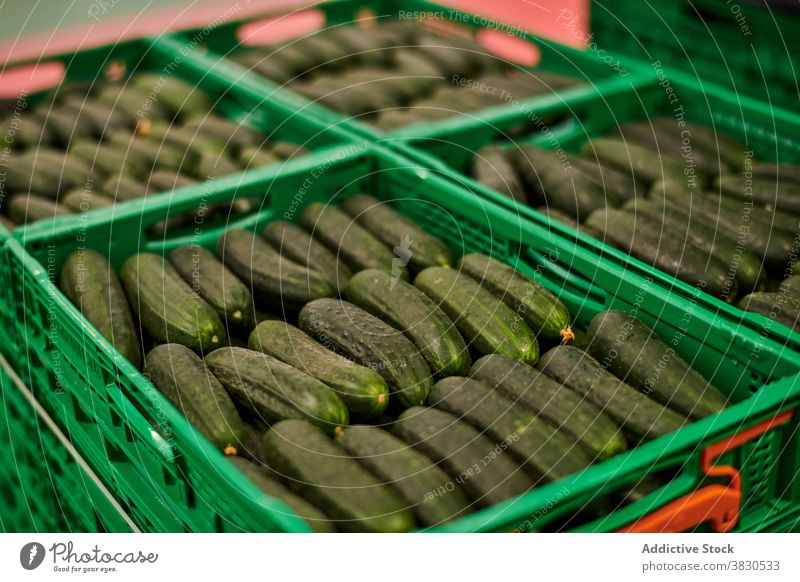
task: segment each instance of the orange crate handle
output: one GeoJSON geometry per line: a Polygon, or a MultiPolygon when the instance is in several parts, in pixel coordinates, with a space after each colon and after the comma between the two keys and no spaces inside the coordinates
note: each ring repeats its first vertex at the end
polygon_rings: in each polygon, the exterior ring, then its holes
{"type": "Polygon", "coordinates": [[[631,524],[620,529],[619,532],[642,533],[654,532],[673,533],[685,531],[707,521],[715,532],[728,532],[738,523],[741,504],[741,478],[739,469],[729,465],[714,465],[713,461],[724,453],[736,448],[776,427],[789,421],[792,417],[794,411],[788,410],[705,448],[701,454],[701,468],[706,475],[715,477],[724,476],[730,478],[730,485],[713,484],[702,488],[673,501],[631,524]]]}

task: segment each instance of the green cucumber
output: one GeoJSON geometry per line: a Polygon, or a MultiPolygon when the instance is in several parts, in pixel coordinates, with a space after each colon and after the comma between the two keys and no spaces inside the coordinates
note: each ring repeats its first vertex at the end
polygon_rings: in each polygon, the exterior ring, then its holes
{"type": "Polygon", "coordinates": [[[800,275],[795,275],[789,277],[779,283],[778,291],[787,294],[792,299],[796,301],[800,301],[800,275]]]}
{"type": "Polygon", "coordinates": [[[613,193],[609,201],[625,201],[643,197],[648,193],[645,185],[629,172],[623,172],[604,166],[596,161],[576,156],[568,156],[570,164],[592,181],[605,190],[613,193]]]}
{"type": "Polygon", "coordinates": [[[72,252],[67,258],[62,268],[60,278],[60,288],[93,326],[130,362],[138,369],[141,364],[141,355],[140,344],[129,305],[122,285],[107,260],[101,254],[89,249],[84,249],[72,252]]]}
{"type": "Polygon", "coordinates": [[[322,382],[334,390],[345,403],[352,419],[369,419],[381,414],[387,407],[389,400],[389,389],[383,378],[376,371],[357,364],[327,349],[301,330],[283,321],[263,321],[251,333],[248,343],[250,349],[260,351],[295,367],[322,382]]]}
{"type": "Polygon", "coordinates": [[[400,402],[407,407],[423,404],[433,384],[430,370],[414,344],[399,331],[358,307],[348,302],[332,299],[318,299],[307,304],[299,313],[299,327],[327,348],[342,353],[361,365],[377,371],[385,380],[400,402]]]}
{"type": "Polygon", "coordinates": [[[658,438],[681,428],[686,422],[685,417],[655,401],[633,387],[626,384],[609,372],[597,361],[584,351],[571,346],[558,346],[545,353],[538,365],[539,369],[548,376],[589,400],[597,406],[625,430],[626,434],[634,440],[658,438]]]}
{"type": "Polygon", "coordinates": [[[371,268],[379,268],[407,280],[408,276],[405,266],[408,257],[407,253],[400,257],[396,257],[389,248],[340,209],[320,203],[308,205],[300,217],[300,225],[315,238],[319,240],[338,257],[342,259],[353,272],[371,268]]]}
{"type": "Polygon", "coordinates": [[[413,285],[430,297],[453,321],[465,340],[482,355],[496,353],[508,356],[534,365],[540,355],[537,341],[529,327],[516,313],[493,294],[468,276],[455,270],[441,267],[431,267],[418,274],[413,285]]]}
{"type": "Polygon", "coordinates": [[[269,243],[283,255],[291,260],[315,270],[325,276],[329,282],[340,292],[346,287],[352,272],[336,256],[323,245],[314,239],[300,227],[294,224],[282,221],[273,221],[265,228],[262,235],[269,243]]]}
{"type": "Polygon", "coordinates": [[[170,255],[170,260],[177,271],[196,293],[215,309],[223,321],[242,329],[250,329],[253,321],[253,303],[250,291],[213,253],[197,245],[187,245],[173,250],[170,255]]]}
{"type": "Polygon", "coordinates": [[[427,232],[386,204],[371,196],[361,194],[347,197],[341,204],[341,208],[367,230],[387,246],[394,249],[394,253],[402,259],[407,259],[412,270],[418,271],[430,266],[451,266],[452,256],[448,248],[441,240],[427,232]]]}
{"type": "Polygon", "coordinates": [[[335,296],[336,290],[323,275],[283,257],[265,241],[250,231],[235,229],[226,232],[217,242],[217,254],[226,266],[250,288],[258,301],[263,304],[279,310],[296,310],[314,299],[335,296]]]}
{"type": "Polygon", "coordinates": [[[214,376],[200,357],[188,348],[178,344],[163,344],[154,348],[146,355],[143,372],[158,390],[216,447],[227,455],[237,454],[237,449],[243,437],[244,427],[242,420],[232,400],[222,385],[214,376]]]}
{"type": "Polygon", "coordinates": [[[527,203],[527,197],[524,187],[510,162],[501,148],[494,144],[490,144],[476,151],[472,160],[471,174],[478,182],[523,204],[527,203]]]}
{"type": "Polygon", "coordinates": [[[64,152],[60,152],[46,147],[42,147],[19,154],[12,154],[4,167],[5,175],[4,192],[32,192],[51,199],[56,199],[59,193],[78,187],[84,187],[91,173],[91,168],[82,160],[66,156],[64,152]]]}
{"type": "Polygon", "coordinates": [[[497,442],[506,442],[508,451],[535,480],[547,482],[558,480],[590,466],[592,459],[575,438],[537,417],[537,414],[523,407],[515,406],[515,402],[479,380],[459,377],[450,377],[438,381],[429,395],[428,404],[452,414],[473,426],[497,442]]]}
{"type": "Polygon", "coordinates": [[[413,514],[404,501],[387,485],[383,484],[312,424],[296,420],[286,420],[276,424],[265,434],[264,443],[269,467],[287,481],[290,488],[317,507],[321,507],[334,521],[339,530],[347,532],[406,532],[415,526],[413,514]]]}
{"type": "Polygon", "coordinates": [[[660,223],[646,217],[627,210],[606,209],[592,213],[586,224],[602,233],[606,242],[640,260],[661,270],[693,286],[700,286],[709,294],[731,301],[736,294],[737,286],[736,278],[729,277],[728,266],[719,259],[704,252],[689,242],[672,237],[672,233],[663,229],[660,223]]]}
{"type": "Polygon", "coordinates": [[[448,316],[426,295],[410,284],[394,278],[383,270],[369,269],[358,273],[351,279],[344,296],[351,302],[403,332],[414,344],[425,359],[434,374],[441,376],[465,374],[471,363],[471,358],[463,339],[448,316]]]}
{"type": "Polygon", "coordinates": [[[187,120],[182,126],[186,129],[195,132],[205,138],[224,144],[227,150],[240,151],[247,147],[260,145],[264,141],[264,137],[257,131],[247,125],[229,120],[220,116],[204,112],[200,115],[194,116],[187,120]]]}
{"type": "Polygon", "coordinates": [[[453,486],[451,480],[443,470],[424,455],[388,432],[375,426],[357,425],[348,427],[336,435],[336,439],[345,450],[375,476],[393,488],[414,511],[418,521],[425,526],[435,526],[469,512],[469,502],[461,490],[453,486]]]}
{"type": "Polygon", "coordinates": [[[347,408],[334,391],[306,373],[263,353],[239,347],[223,347],[206,356],[204,362],[240,406],[269,422],[286,419],[306,419],[328,432],[334,432],[337,428],[347,424],[349,420],[347,408]]]}
{"type": "Polygon", "coordinates": [[[289,160],[295,157],[309,154],[310,150],[293,142],[279,141],[270,142],[270,153],[275,156],[280,160],[289,160]]]}
{"type": "Polygon", "coordinates": [[[85,189],[79,188],[62,195],[60,201],[63,206],[75,213],[82,213],[101,208],[113,205],[115,201],[100,193],[85,189]]]}
{"type": "Polygon", "coordinates": [[[27,194],[14,194],[8,198],[8,215],[11,221],[17,225],[22,225],[50,218],[72,214],[70,209],[47,198],[31,193],[27,194]]]}
{"type": "Polygon", "coordinates": [[[576,393],[532,367],[507,357],[498,355],[489,355],[477,360],[470,370],[470,376],[485,383],[514,402],[531,410],[556,427],[576,438],[592,457],[603,460],[625,451],[627,446],[619,427],[609,416],[584,396],[576,393]]]}
{"type": "Polygon", "coordinates": [[[465,273],[500,298],[526,322],[534,333],[557,339],[565,344],[575,338],[570,326],[572,318],[567,308],[558,297],[542,286],[512,267],[486,255],[478,254],[466,254],[461,259],[456,267],[460,272],[465,273]]]}
{"type": "Polygon", "coordinates": [[[109,179],[102,184],[101,191],[116,202],[121,202],[143,197],[147,194],[147,187],[143,184],[131,177],[122,174],[109,179]]]}
{"type": "Polygon", "coordinates": [[[762,178],[788,184],[800,184],[800,165],[780,164],[765,162],[753,162],[751,170],[753,178],[762,178]]]}
{"type": "Polygon", "coordinates": [[[326,516],[317,508],[292,492],[278,481],[273,478],[269,470],[251,461],[238,457],[233,457],[229,460],[250,480],[268,495],[282,502],[295,514],[303,519],[318,533],[334,533],[335,529],[330,518],[326,516]]]}
{"type": "Polygon", "coordinates": [[[508,444],[504,441],[498,443],[450,413],[433,408],[413,407],[403,412],[393,426],[391,431],[404,441],[424,454],[444,469],[451,478],[451,487],[460,488],[480,507],[491,506],[526,492],[535,484],[506,451],[508,444]]]}
{"type": "Polygon", "coordinates": [[[770,179],[746,177],[741,174],[718,176],[714,182],[714,187],[724,195],[743,201],[751,201],[757,205],[770,209],[775,209],[785,212],[796,214],[800,212],[800,184],[783,183],[770,179]]]}
{"type": "Polygon", "coordinates": [[[207,112],[212,108],[212,103],[206,95],[196,86],[176,77],[155,73],[138,73],[132,77],[129,86],[132,90],[138,91],[151,97],[150,101],[155,101],[173,116],[187,117],[207,112]]]}
{"type": "Polygon", "coordinates": [[[651,329],[638,319],[624,311],[610,310],[599,313],[594,317],[588,329],[589,353],[599,361],[603,362],[611,372],[623,381],[663,404],[692,419],[698,419],[720,411],[726,407],[728,401],[724,395],[694,370],[669,346],[657,337],[651,329]]]}
{"type": "Polygon", "coordinates": [[[757,292],[746,296],[741,300],[738,306],[743,310],[760,314],[785,326],[795,330],[800,330],[800,302],[788,294],[764,292],[757,292]]]}
{"type": "Polygon", "coordinates": [[[685,172],[690,172],[695,180],[701,184],[706,182],[706,176],[679,157],[664,155],[641,146],[616,138],[595,138],[585,143],[581,150],[581,154],[588,159],[597,159],[601,164],[606,165],[621,172],[630,173],[644,184],[650,185],[658,180],[673,177],[677,179],[684,179],[689,175],[685,172]]]}
{"type": "Polygon", "coordinates": [[[126,261],[121,270],[121,281],[131,304],[143,327],[154,340],[166,343],[178,343],[201,352],[220,346],[226,337],[224,327],[214,309],[203,300],[194,296],[191,288],[180,276],[173,266],[159,255],[148,253],[142,253],[133,256],[126,261]]]}

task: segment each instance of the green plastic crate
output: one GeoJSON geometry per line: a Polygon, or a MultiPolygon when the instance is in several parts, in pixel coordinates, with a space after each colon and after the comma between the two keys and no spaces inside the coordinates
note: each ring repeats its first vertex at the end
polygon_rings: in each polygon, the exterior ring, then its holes
{"type": "Polygon", "coordinates": [[[591,3],[591,29],[596,43],[622,56],[626,63],[662,61],[663,65],[692,76],[702,83],[715,83],[735,93],[746,95],[795,111],[800,101],[798,82],[800,67],[800,14],[776,8],[768,9],[763,1],[726,2],[719,0],[650,0],[646,2],[631,2],[623,0],[596,0],[591,3]]]}
{"type": "Polygon", "coordinates": [[[676,73],[668,73],[669,87],[679,99],[679,105],[672,104],[664,86],[654,81],[644,81],[632,90],[619,87],[600,96],[569,104],[553,99],[536,109],[537,116],[558,120],[544,132],[540,130],[523,137],[516,137],[513,131],[529,115],[521,111],[466,121],[462,120],[429,131],[423,136],[410,135],[393,143],[398,151],[450,176],[453,180],[540,225],[547,225],[555,231],[632,273],[652,278],[681,298],[694,301],[735,325],[771,338],[796,351],[800,351],[800,334],[761,315],[745,312],[665,274],[591,237],[578,234],[571,228],[480,184],[469,176],[471,158],[476,150],[489,143],[508,141],[537,143],[543,147],[576,151],[586,139],[605,134],[621,124],[658,115],[674,116],[676,107],[681,107],[686,120],[712,126],[718,132],[747,143],[757,158],[785,163],[800,163],[800,116],[745,98],[732,95],[720,88],[708,85],[701,87],[690,78],[676,73]]]}
{"type": "MultiPolygon", "coordinates": [[[[557,92],[558,97],[566,102],[592,95],[617,85],[629,86],[642,76],[653,76],[644,64],[629,65],[616,69],[596,54],[576,49],[537,37],[529,33],[448,7],[424,0],[366,2],[362,0],[332,0],[318,3],[309,8],[291,12],[292,18],[316,12],[322,19],[322,28],[361,21],[376,22],[397,17],[400,12],[425,15],[421,23],[431,23],[434,30],[455,29],[469,35],[488,27],[497,29],[532,45],[541,52],[538,68],[582,80],[584,85],[557,92]]],[[[330,126],[338,126],[372,141],[389,140],[399,132],[423,131],[444,122],[428,121],[387,132],[357,118],[342,114],[309,99],[292,90],[263,77],[232,61],[221,59],[244,48],[238,36],[241,26],[258,20],[252,17],[187,31],[162,40],[175,46],[196,39],[210,52],[196,51],[187,56],[239,85],[247,86],[305,115],[309,115],[330,126]]],[[[481,115],[483,111],[508,111],[516,105],[503,104],[477,112],[455,116],[459,118],[481,115]]],[[[526,107],[534,107],[544,95],[520,101],[526,107]]],[[[275,18],[286,16],[285,12],[264,13],[261,18],[275,18]]]]}
{"type": "MultiPolygon", "coordinates": [[[[187,188],[176,191],[171,201],[142,201],[115,214],[102,210],[88,221],[70,219],[18,230],[4,252],[26,363],[23,371],[32,378],[39,399],[65,426],[84,426],[96,449],[113,451],[106,460],[116,472],[146,480],[163,504],[150,512],[167,515],[190,531],[308,531],[303,521],[284,513],[285,506],[262,495],[93,329],[52,282],[66,256],[80,244],[107,254],[116,269],[133,253],[145,250],[163,252],[164,245],[147,240],[146,226],[196,205],[199,195],[217,203],[240,196],[264,195],[264,209],[253,229],[259,229],[272,219],[296,220],[305,205],[366,191],[392,203],[398,210],[452,245],[454,252],[481,251],[513,264],[561,296],[583,327],[599,310],[613,308],[635,313],[707,377],[729,394],[736,404],[725,411],[575,475],[441,527],[437,531],[506,531],[516,527],[546,529],[595,498],[612,495],[649,473],[671,469],[681,474],[655,493],[581,528],[602,531],[615,530],[704,484],[697,462],[703,448],[782,413],[792,417],[720,458],[741,470],[743,500],[737,529],[744,531],[764,522],[764,516],[783,511],[800,497],[796,474],[800,461],[795,409],[800,401],[800,356],[774,342],[734,326],[693,302],[675,296],[652,280],[628,272],[549,230],[445,179],[416,162],[374,145],[363,151],[339,151],[320,165],[297,159],[282,170],[268,168],[218,180],[212,193],[187,188]],[[568,268],[560,276],[538,266],[554,257],[568,268]]],[[[221,231],[209,229],[197,234],[196,242],[212,248],[221,231]]],[[[131,496],[131,484],[120,481],[117,499],[131,496]]]]}
{"type": "Polygon", "coordinates": [[[0,356],[0,482],[0,531],[9,532],[131,532],[139,530],[67,440],[16,376],[4,358],[0,356]]]}

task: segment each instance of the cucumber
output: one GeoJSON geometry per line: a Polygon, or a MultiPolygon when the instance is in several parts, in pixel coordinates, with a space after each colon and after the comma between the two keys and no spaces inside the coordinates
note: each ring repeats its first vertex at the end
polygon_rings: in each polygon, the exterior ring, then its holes
{"type": "Polygon", "coordinates": [[[627,446],[619,427],[609,416],[589,400],[550,378],[534,368],[505,356],[489,355],[477,360],[470,370],[470,376],[483,382],[516,403],[534,412],[554,426],[576,439],[593,458],[603,460],[625,451],[627,446]]]}
{"type": "Polygon", "coordinates": [[[789,277],[781,282],[778,287],[778,291],[787,295],[796,301],[800,301],[800,275],[795,275],[789,277]]]}
{"type": "Polygon", "coordinates": [[[158,170],[150,174],[148,182],[148,191],[156,193],[170,191],[194,184],[197,180],[174,171],[164,170],[158,170]]]}
{"type": "Polygon", "coordinates": [[[238,457],[232,457],[230,460],[238,470],[268,495],[283,502],[292,512],[303,519],[318,533],[334,533],[335,529],[330,518],[326,516],[317,508],[292,492],[278,481],[274,479],[268,469],[248,460],[238,457]]]}
{"type": "Polygon", "coordinates": [[[102,103],[90,100],[86,96],[74,95],[65,99],[61,110],[74,116],[76,126],[86,126],[94,137],[99,138],[115,130],[126,128],[132,129],[131,119],[119,110],[102,103]]]}
{"type": "Polygon", "coordinates": [[[260,145],[264,140],[263,136],[256,130],[244,124],[234,122],[220,116],[208,113],[206,109],[202,114],[191,117],[183,124],[184,128],[194,132],[203,137],[225,145],[226,150],[240,151],[247,147],[260,145]]]}
{"type": "Polygon", "coordinates": [[[280,161],[278,157],[271,153],[269,147],[257,146],[251,146],[245,148],[240,151],[236,159],[242,170],[248,170],[264,166],[271,165],[280,161]]]}
{"type": "Polygon", "coordinates": [[[693,144],[708,151],[717,152],[721,160],[726,164],[732,168],[742,168],[745,164],[750,154],[749,149],[746,145],[723,134],[715,131],[714,129],[696,124],[686,122],[686,128],[690,133],[693,144]]]}
{"type": "Polygon", "coordinates": [[[141,364],[140,344],[128,302],[121,284],[108,261],[101,254],[89,249],[81,249],[70,254],[63,265],[60,276],[60,288],[86,318],[115,348],[124,357],[138,369],[141,364]]]}
{"type": "Polygon", "coordinates": [[[49,199],[32,193],[28,194],[15,194],[9,197],[8,202],[8,215],[11,221],[17,225],[21,225],[59,216],[63,216],[73,214],[68,208],[49,199]]]}
{"type": "Polygon", "coordinates": [[[523,186],[512,165],[501,148],[493,143],[483,147],[476,152],[472,160],[471,174],[478,182],[523,204],[527,203],[527,196],[523,186]]]}
{"type": "Polygon", "coordinates": [[[587,353],[571,346],[557,346],[544,354],[538,365],[539,369],[548,376],[589,400],[611,417],[634,441],[657,438],[673,432],[683,426],[686,420],[682,415],[664,406],[618,379],[587,353]]]}
{"type": "Polygon", "coordinates": [[[582,228],[581,227],[577,220],[577,217],[573,217],[558,209],[546,206],[540,206],[535,209],[550,218],[549,219],[558,221],[578,230],[582,228]]]}
{"type": "Polygon", "coordinates": [[[797,322],[800,318],[800,302],[787,294],[764,292],[758,292],[746,296],[741,300],[738,306],[743,310],[760,314],[764,316],[796,331],[800,331],[800,323],[797,322]]]}
{"type": "Polygon", "coordinates": [[[592,459],[575,438],[541,419],[533,412],[521,406],[515,406],[515,402],[496,391],[490,386],[476,379],[457,377],[450,377],[438,381],[429,395],[428,404],[450,413],[470,424],[497,442],[506,442],[508,451],[535,480],[547,482],[558,480],[590,466],[592,459]]]}
{"type": "Polygon", "coordinates": [[[81,189],[72,190],[61,197],[61,204],[74,213],[82,213],[101,208],[113,205],[114,201],[101,193],[95,192],[81,188],[81,189]]]}
{"type": "Polygon", "coordinates": [[[289,259],[316,271],[325,276],[329,283],[333,285],[339,293],[346,287],[352,273],[336,256],[323,245],[311,237],[301,228],[294,224],[282,221],[273,221],[265,228],[262,234],[269,244],[289,259]]]}
{"type": "Polygon", "coordinates": [[[782,183],[769,179],[751,178],[747,179],[742,174],[718,176],[714,182],[714,187],[724,195],[730,197],[744,201],[750,201],[771,210],[776,209],[780,211],[796,214],[800,212],[800,184],[782,183]]]}
{"type": "Polygon", "coordinates": [[[407,407],[423,404],[433,384],[430,369],[414,345],[402,333],[358,307],[345,301],[330,299],[318,299],[307,304],[299,313],[299,328],[315,338],[325,347],[341,353],[363,366],[377,371],[384,379],[402,404],[407,407]]]}
{"type": "Polygon", "coordinates": [[[32,192],[51,199],[56,199],[59,193],[78,187],[84,187],[92,169],[82,160],[68,157],[63,153],[44,147],[37,149],[10,156],[4,169],[5,173],[4,192],[32,192]]]}
{"type": "Polygon", "coordinates": [[[724,196],[718,196],[714,194],[709,194],[706,198],[710,201],[717,204],[729,210],[741,213],[746,207],[749,212],[750,217],[759,222],[765,224],[778,231],[783,237],[787,234],[780,231],[787,231],[790,233],[794,233],[798,231],[800,226],[800,218],[797,214],[784,212],[777,210],[768,210],[764,208],[753,207],[747,202],[724,196]]]}
{"type": "Polygon", "coordinates": [[[507,442],[497,443],[457,417],[439,409],[423,407],[413,407],[403,412],[393,426],[391,432],[427,456],[444,469],[451,478],[453,487],[461,487],[471,500],[481,507],[491,506],[526,492],[535,484],[507,452],[507,442]]]}
{"type": "Polygon", "coordinates": [[[45,123],[55,137],[55,141],[61,145],[66,150],[72,142],[83,139],[91,138],[91,127],[86,124],[76,124],[75,119],[73,115],[63,110],[51,107],[47,112],[45,123]]]}
{"type": "MultiPolygon", "coordinates": [[[[585,143],[581,150],[581,154],[588,159],[596,159],[602,164],[622,172],[631,172],[635,178],[648,185],[665,178],[685,179],[690,168],[684,160],[655,152],[647,148],[633,144],[617,138],[595,138],[585,143]]],[[[701,184],[706,182],[706,176],[696,169],[692,169],[693,178],[701,184]]]]}
{"type": "Polygon", "coordinates": [[[440,267],[431,267],[419,273],[413,284],[434,301],[449,316],[470,346],[483,355],[495,353],[505,355],[524,362],[533,364],[538,361],[539,349],[537,341],[533,333],[524,321],[498,298],[469,277],[452,269],[440,267]]]}
{"type": "Polygon", "coordinates": [[[239,347],[223,347],[206,356],[204,362],[240,406],[268,422],[292,418],[308,420],[328,432],[332,432],[349,421],[347,408],[334,391],[306,373],[263,353],[239,347]]]}
{"type": "Polygon", "coordinates": [[[265,305],[284,310],[296,310],[313,299],[336,296],[336,290],[322,274],[293,262],[282,256],[265,241],[250,231],[234,229],[226,232],[217,242],[217,254],[226,266],[251,289],[256,299],[265,305]]]}
{"type": "Polygon", "coordinates": [[[322,382],[334,390],[346,405],[352,418],[362,420],[372,418],[382,413],[387,407],[389,400],[389,389],[383,378],[376,371],[357,364],[325,348],[301,330],[283,321],[263,321],[251,333],[248,343],[250,349],[260,351],[295,367],[322,382]]]}
{"type": "Polygon", "coordinates": [[[654,200],[637,200],[634,204],[628,203],[622,208],[634,211],[663,224],[663,229],[673,233],[680,241],[685,239],[700,250],[716,258],[733,270],[739,292],[757,289],[763,285],[765,277],[760,258],[736,241],[710,227],[700,217],[673,212],[660,201],[654,200]]]}
{"type": "Polygon", "coordinates": [[[198,158],[193,174],[200,179],[207,180],[223,176],[240,172],[239,165],[226,156],[225,154],[214,151],[204,151],[198,158]]]}
{"type": "Polygon", "coordinates": [[[622,202],[646,196],[647,190],[645,185],[629,172],[622,172],[602,165],[594,160],[571,155],[567,157],[570,163],[577,170],[606,191],[612,193],[610,200],[622,202]]]}
{"type": "Polygon", "coordinates": [[[361,194],[347,197],[341,204],[341,209],[355,219],[363,227],[388,247],[393,248],[395,254],[403,260],[407,259],[412,270],[418,271],[430,266],[452,266],[452,256],[448,248],[441,240],[427,232],[386,204],[371,196],[361,194]]]}
{"type": "Polygon", "coordinates": [[[194,293],[203,298],[218,314],[223,321],[240,329],[250,329],[253,324],[253,303],[250,291],[213,253],[197,245],[188,245],[174,249],[170,255],[170,260],[177,271],[192,288],[194,293]]]}
{"type": "Polygon", "coordinates": [[[136,120],[145,121],[157,119],[165,119],[169,118],[169,112],[162,103],[149,97],[150,87],[145,91],[131,86],[131,84],[113,83],[101,87],[97,93],[97,101],[125,114],[135,122],[136,120]]]}
{"type": "Polygon", "coordinates": [[[425,359],[434,375],[443,376],[465,374],[471,363],[471,358],[463,339],[448,316],[427,296],[411,284],[393,278],[386,272],[376,269],[360,271],[351,280],[345,292],[346,299],[403,332],[413,343],[425,359]]]}
{"type": "Polygon", "coordinates": [[[102,192],[116,202],[122,202],[145,196],[147,193],[147,186],[128,176],[120,175],[111,178],[104,182],[101,188],[102,192]]]}
{"type": "Polygon", "coordinates": [[[212,108],[212,104],[208,97],[203,93],[196,86],[176,77],[153,73],[139,73],[133,76],[129,84],[131,89],[150,95],[155,95],[155,100],[167,111],[173,116],[179,116],[184,118],[194,115],[207,112],[212,108]]]}
{"type": "Polygon", "coordinates": [[[300,225],[315,238],[319,240],[338,257],[342,259],[353,272],[371,268],[382,269],[401,278],[409,279],[405,266],[409,255],[404,248],[404,256],[397,257],[379,240],[358,224],[340,209],[322,204],[316,203],[308,206],[300,216],[300,225]]]}
{"type": "Polygon", "coordinates": [[[178,343],[201,352],[220,346],[226,337],[224,327],[214,309],[203,300],[194,296],[191,287],[186,284],[171,264],[158,255],[150,253],[142,253],[130,257],[121,268],[121,280],[129,300],[144,329],[157,341],[165,343],[178,343]]]}
{"type": "Polygon", "coordinates": [[[146,160],[137,156],[135,152],[120,145],[109,143],[98,143],[87,141],[77,141],[70,147],[68,162],[76,158],[89,166],[93,172],[97,172],[103,176],[114,176],[122,174],[126,174],[134,177],[146,174],[149,169],[146,160]]]}
{"type": "Polygon", "coordinates": [[[445,472],[424,455],[388,432],[377,427],[364,425],[346,427],[337,436],[337,441],[346,451],[369,471],[383,482],[391,486],[413,510],[419,523],[426,526],[435,526],[467,513],[469,509],[469,502],[463,492],[454,486],[445,472]]]}
{"type": "Polygon", "coordinates": [[[144,373],[153,384],[214,446],[228,455],[237,455],[237,447],[243,438],[244,428],[242,420],[231,398],[220,383],[209,370],[201,358],[188,348],[178,344],[162,344],[152,349],[145,357],[144,373]]]}
{"type": "Polygon", "coordinates": [[[727,406],[727,398],[676,354],[673,349],[659,339],[650,328],[634,316],[618,310],[608,310],[600,313],[594,317],[588,329],[589,353],[599,361],[603,362],[611,372],[623,381],[663,404],[692,419],[699,419],[722,410],[727,406]]]}
{"type": "Polygon", "coordinates": [[[311,150],[292,142],[280,141],[275,141],[270,143],[270,153],[272,154],[282,161],[309,154],[311,150]]]}
{"type": "Polygon", "coordinates": [[[415,524],[413,513],[388,485],[383,484],[312,424],[297,420],[286,420],[276,424],[265,434],[264,443],[270,468],[285,479],[291,489],[316,506],[322,508],[332,519],[339,530],[347,532],[405,532],[413,528],[415,524]]]}
{"type": "Polygon", "coordinates": [[[753,178],[762,178],[777,181],[783,184],[800,184],[800,165],[780,164],[765,162],[753,162],[751,170],[753,178]]]}
{"type": "Polygon", "coordinates": [[[658,222],[625,210],[606,209],[592,214],[588,220],[586,225],[603,233],[603,239],[608,243],[642,261],[694,286],[700,285],[707,293],[730,301],[736,294],[737,289],[735,278],[730,278],[727,265],[718,259],[705,253],[687,241],[673,238],[671,232],[665,231],[658,222]]]}
{"type": "Polygon", "coordinates": [[[550,291],[515,269],[486,255],[478,254],[466,254],[458,263],[457,268],[460,272],[465,273],[500,298],[524,320],[535,334],[557,339],[565,344],[575,338],[570,326],[572,318],[566,306],[550,291]]]}

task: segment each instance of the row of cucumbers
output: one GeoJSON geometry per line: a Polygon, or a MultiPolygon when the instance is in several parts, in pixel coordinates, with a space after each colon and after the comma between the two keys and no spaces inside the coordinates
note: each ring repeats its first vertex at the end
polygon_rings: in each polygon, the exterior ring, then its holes
{"type": "Polygon", "coordinates": [[[794,326],[800,313],[797,295],[784,292],[781,282],[791,276],[797,249],[796,237],[800,231],[800,170],[797,166],[757,162],[746,146],[707,127],[675,119],[655,118],[621,125],[608,136],[587,141],[578,155],[524,144],[507,149],[491,144],[475,154],[472,171],[477,180],[522,202],[534,205],[554,218],[581,229],[631,255],[713,295],[794,326]]]}
{"type": "Polygon", "coordinates": [[[507,66],[503,60],[493,55],[473,38],[460,36],[447,37],[433,33],[412,22],[389,21],[369,28],[353,25],[334,26],[285,43],[246,50],[232,56],[239,63],[268,78],[344,114],[356,116],[387,130],[414,123],[434,120],[559,90],[577,84],[576,80],[552,73],[540,71],[530,73],[507,66]]]}
{"type": "MultiPolygon", "coordinates": [[[[5,143],[13,149],[7,165],[6,188],[9,197],[3,203],[4,219],[9,227],[59,215],[80,213],[221,176],[287,159],[303,151],[299,146],[285,142],[269,142],[259,131],[216,114],[211,100],[194,86],[167,74],[141,73],[119,82],[106,81],[92,85],[66,82],[31,105],[26,104],[0,123],[5,143]]],[[[202,209],[197,212],[224,214],[247,211],[249,202],[241,199],[236,205],[202,209]]],[[[181,215],[155,227],[157,233],[197,217],[181,215]]]]}
{"type": "Polygon", "coordinates": [[[299,225],[276,220],[261,234],[231,229],[219,239],[215,253],[199,247],[180,247],[167,259],[148,253],[131,256],[122,267],[120,280],[100,254],[82,249],[69,257],[61,271],[61,288],[103,335],[138,368],[141,364],[146,376],[208,440],[267,493],[278,498],[319,531],[399,531],[432,526],[520,494],[542,483],[558,480],[649,439],[660,437],[727,406],[726,398],[634,317],[616,310],[596,315],[584,337],[585,350],[563,344],[574,339],[569,311],[558,298],[515,269],[484,255],[468,254],[455,261],[447,247],[388,206],[365,194],[347,197],[339,207],[311,203],[299,217],[299,225]]]}

